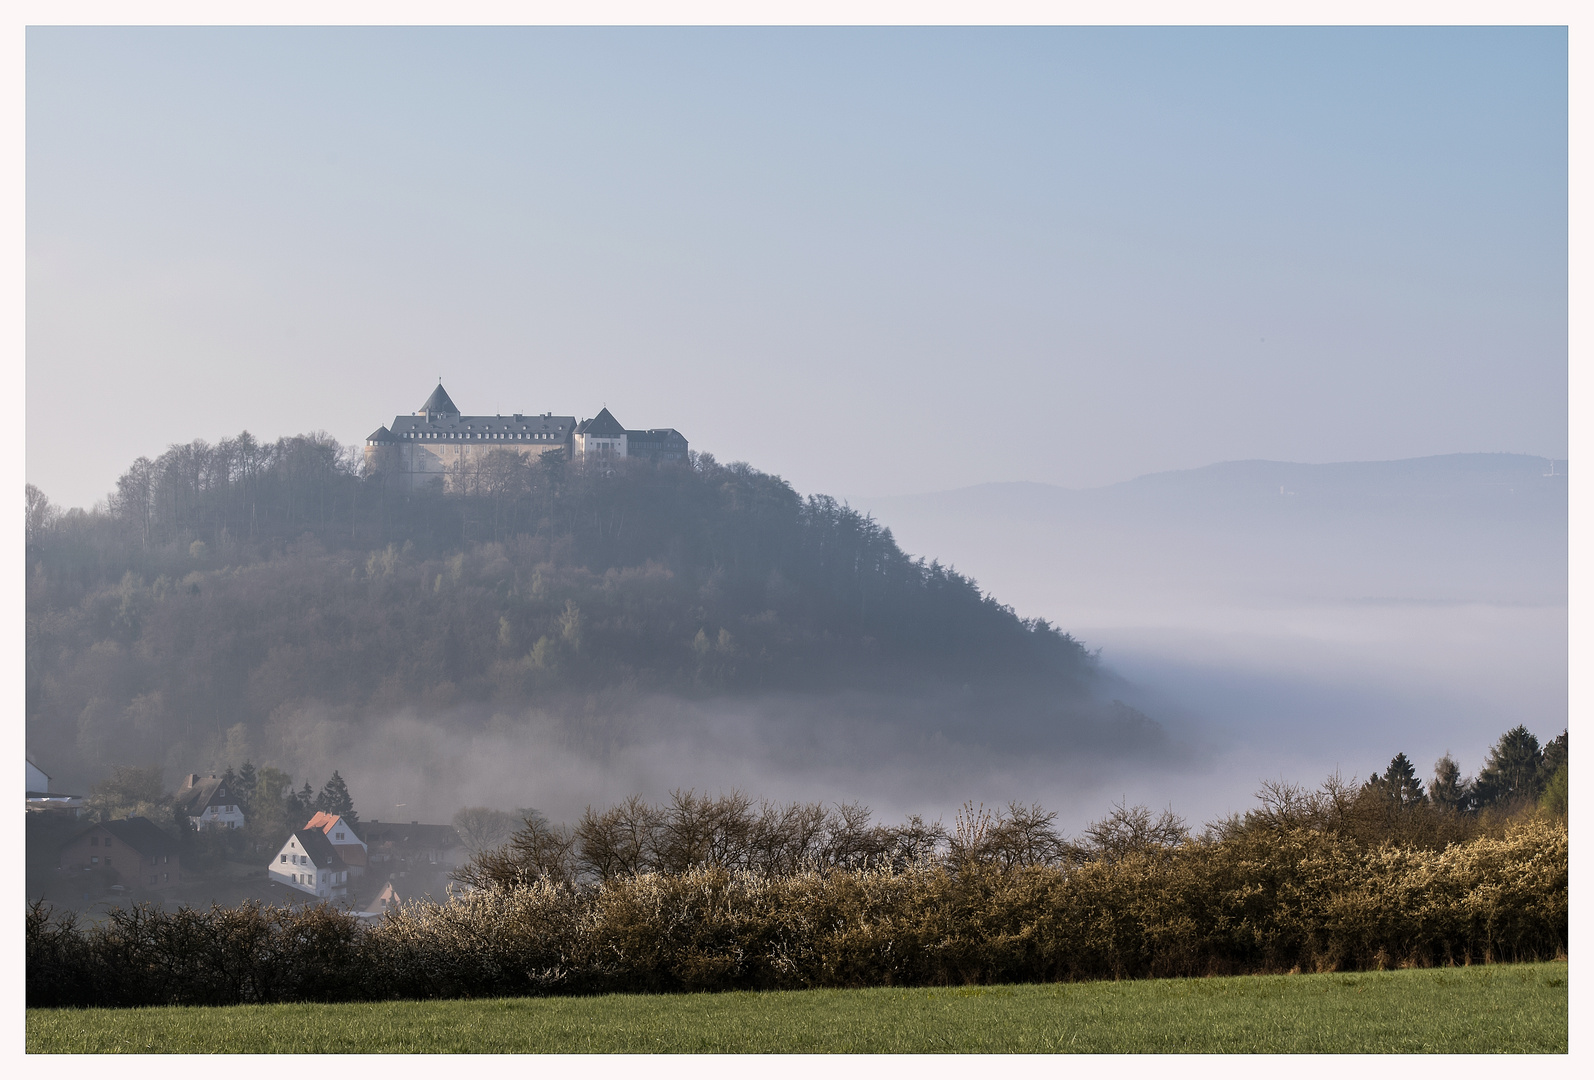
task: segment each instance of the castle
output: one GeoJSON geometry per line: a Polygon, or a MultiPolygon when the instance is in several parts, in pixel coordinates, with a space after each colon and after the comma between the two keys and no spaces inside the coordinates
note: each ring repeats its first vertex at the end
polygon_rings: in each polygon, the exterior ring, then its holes
{"type": "Polygon", "coordinates": [[[391,425],[378,428],[365,442],[366,470],[386,475],[402,488],[416,489],[440,480],[446,490],[466,491],[490,453],[506,449],[534,459],[550,452],[562,454],[565,460],[588,462],[640,457],[655,462],[686,461],[688,441],[673,428],[626,430],[605,407],[595,417],[577,422],[576,417],[551,414],[462,415],[440,383],[414,415],[396,417],[391,425]]]}

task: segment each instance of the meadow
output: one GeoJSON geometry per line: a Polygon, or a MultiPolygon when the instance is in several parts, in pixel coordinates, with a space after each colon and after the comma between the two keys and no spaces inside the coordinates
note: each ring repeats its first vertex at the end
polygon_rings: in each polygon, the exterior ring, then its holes
{"type": "Polygon", "coordinates": [[[28,1053],[1418,1053],[1566,1053],[1568,1045],[1568,965],[1565,961],[1373,972],[943,988],[783,991],[355,1003],[113,1009],[29,1009],[25,1018],[28,1053]]]}

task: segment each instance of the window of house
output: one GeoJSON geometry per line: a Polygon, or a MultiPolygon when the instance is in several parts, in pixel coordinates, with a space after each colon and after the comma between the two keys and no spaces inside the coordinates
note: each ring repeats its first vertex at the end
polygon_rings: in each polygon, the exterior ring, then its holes
{"type": "Polygon", "coordinates": [[[106,837],[104,840],[104,846],[109,848],[112,844],[112,841],[110,837],[106,837]]]}
{"type": "Polygon", "coordinates": [[[286,854],[282,854],[284,855],[279,856],[280,862],[285,863],[289,860],[286,854]]]}
{"type": "Polygon", "coordinates": [[[162,877],[164,881],[169,881],[170,877],[169,873],[163,873],[162,877]]]}
{"type": "Polygon", "coordinates": [[[149,884],[154,885],[158,884],[158,880],[157,875],[151,875],[149,880],[149,884]]]}
{"type": "Polygon", "coordinates": [[[107,856],[105,858],[105,865],[110,866],[112,861],[111,857],[107,856]]]}
{"type": "Polygon", "coordinates": [[[91,864],[99,864],[99,856],[91,856],[91,864]]]}

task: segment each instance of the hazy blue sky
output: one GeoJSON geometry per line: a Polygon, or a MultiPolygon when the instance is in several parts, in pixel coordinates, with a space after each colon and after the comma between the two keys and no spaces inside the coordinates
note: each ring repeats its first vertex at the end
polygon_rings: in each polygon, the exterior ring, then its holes
{"type": "Polygon", "coordinates": [[[27,476],[61,503],[99,499],[134,455],[247,428],[262,438],[321,428],[350,443],[423,401],[439,373],[463,410],[595,413],[605,402],[628,426],[677,426],[697,447],[783,474],[801,489],[861,497],[1018,479],[1082,486],[1236,457],[1323,461],[1495,450],[1567,454],[1567,37],[1563,29],[961,30],[32,29],[27,36],[27,476]]]}

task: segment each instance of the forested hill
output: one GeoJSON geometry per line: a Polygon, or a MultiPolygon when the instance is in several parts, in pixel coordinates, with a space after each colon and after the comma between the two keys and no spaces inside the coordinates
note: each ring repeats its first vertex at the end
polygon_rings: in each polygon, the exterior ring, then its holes
{"type": "Polygon", "coordinates": [[[1093,667],[1082,645],[1041,620],[1025,620],[946,567],[906,556],[881,525],[825,496],[801,497],[781,478],[700,454],[687,466],[628,462],[602,475],[551,458],[531,463],[508,451],[484,465],[467,494],[402,493],[359,469],[357,455],[321,435],[261,444],[244,435],[213,446],[198,442],[134,463],[103,507],[59,513],[31,486],[28,493],[27,700],[29,749],[86,765],[155,759],[154,751],[242,724],[259,726],[280,708],[314,702],[367,714],[411,705],[439,709],[470,702],[511,705],[617,686],[690,695],[859,688],[927,693],[953,684],[1056,697],[1078,693],[1093,667]]]}

